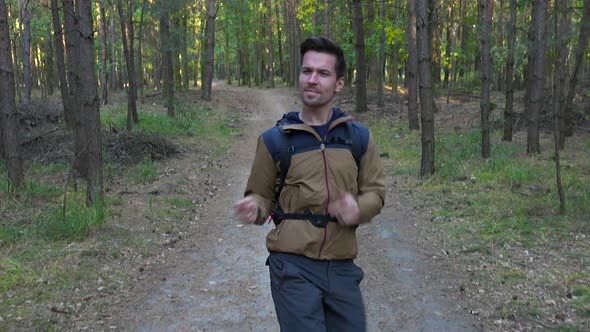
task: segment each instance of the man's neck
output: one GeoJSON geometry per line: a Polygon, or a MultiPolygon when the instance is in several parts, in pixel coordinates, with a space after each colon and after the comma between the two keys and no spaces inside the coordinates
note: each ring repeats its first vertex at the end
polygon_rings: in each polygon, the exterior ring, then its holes
{"type": "Polygon", "coordinates": [[[329,122],[332,116],[332,109],[331,105],[323,109],[312,109],[314,110],[303,108],[300,113],[299,117],[305,124],[314,126],[323,125],[329,122]]]}

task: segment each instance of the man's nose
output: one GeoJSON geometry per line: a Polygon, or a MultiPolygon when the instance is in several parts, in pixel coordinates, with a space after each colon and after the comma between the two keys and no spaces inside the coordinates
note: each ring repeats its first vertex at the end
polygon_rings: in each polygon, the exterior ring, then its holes
{"type": "Polygon", "coordinates": [[[308,77],[308,83],[317,83],[317,75],[319,75],[315,72],[312,72],[308,77]]]}

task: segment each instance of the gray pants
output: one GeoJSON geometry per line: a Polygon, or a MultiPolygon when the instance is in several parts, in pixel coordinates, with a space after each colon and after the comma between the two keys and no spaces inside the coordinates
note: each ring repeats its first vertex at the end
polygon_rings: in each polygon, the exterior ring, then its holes
{"type": "Polygon", "coordinates": [[[281,331],[366,331],[365,311],[359,286],[364,274],[361,268],[355,265],[352,260],[336,260],[330,261],[310,259],[304,256],[284,253],[271,253],[268,260],[270,274],[272,295],[281,331]]]}

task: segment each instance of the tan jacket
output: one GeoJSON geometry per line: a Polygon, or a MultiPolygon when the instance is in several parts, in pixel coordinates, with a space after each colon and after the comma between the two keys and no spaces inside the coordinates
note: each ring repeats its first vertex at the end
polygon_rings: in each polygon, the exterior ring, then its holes
{"type": "MultiPolygon", "coordinates": [[[[383,166],[371,133],[362,125],[354,123],[369,133],[367,148],[359,162],[360,171],[350,150],[333,148],[317,149],[292,155],[284,187],[279,197],[280,205],[286,213],[302,213],[307,209],[316,214],[327,214],[327,207],[329,203],[340,198],[346,193],[350,193],[356,198],[360,211],[361,223],[367,223],[383,208],[385,191],[383,166]]],[[[316,227],[306,220],[290,220],[286,219],[268,233],[266,243],[269,251],[299,254],[315,259],[329,260],[336,259],[351,259],[356,258],[358,251],[356,235],[356,227],[345,226],[331,221],[326,228],[316,227]]],[[[274,205],[275,187],[280,171],[261,135],[258,142],[254,161],[245,194],[255,198],[260,208],[257,224],[263,224],[268,217],[274,205]]],[[[291,116],[291,121],[282,127],[285,132],[291,130],[308,132],[321,142],[321,138],[314,129],[302,122],[296,117],[291,116]]],[[[353,118],[334,108],[335,115],[329,127],[328,131],[347,122],[353,118]]]]}

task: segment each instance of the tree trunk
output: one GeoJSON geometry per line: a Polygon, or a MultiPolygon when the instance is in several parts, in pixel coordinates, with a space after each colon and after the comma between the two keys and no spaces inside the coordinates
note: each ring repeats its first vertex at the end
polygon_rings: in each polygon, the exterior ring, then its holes
{"type": "Polygon", "coordinates": [[[512,141],[513,129],[514,84],[514,66],[515,62],[514,57],[515,52],[514,48],[515,44],[516,26],[517,0],[510,0],[510,22],[508,28],[508,34],[507,39],[508,47],[508,51],[506,63],[506,84],[505,82],[506,91],[504,115],[504,120],[503,141],[512,141]]]}
{"type": "Polygon", "coordinates": [[[481,122],[481,140],[482,157],[487,159],[491,157],[490,138],[490,126],[489,122],[490,108],[490,95],[491,73],[491,47],[490,43],[491,39],[490,34],[492,24],[493,6],[493,0],[479,0],[481,23],[480,37],[481,55],[481,98],[480,102],[481,122]]]}
{"type": "Polygon", "coordinates": [[[540,153],[539,133],[540,111],[543,104],[543,94],[545,78],[545,21],[547,6],[546,0],[535,0],[533,4],[532,15],[532,20],[529,32],[529,61],[531,61],[529,76],[530,92],[530,99],[526,110],[528,123],[527,128],[527,153],[532,154],[536,154],[540,153]]]}
{"type": "Polygon", "coordinates": [[[272,0],[266,0],[267,12],[266,11],[267,17],[268,51],[269,57],[268,62],[269,60],[268,67],[268,88],[275,88],[274,75],[274,49],[273,42],[272,7],[272,0]]]}
{"type": "Polygon", "coordinates": [[[144,84],[143,56],[143,35],[144,19],[146,8],[147,0],[143,0],[141,8],[140,20],[139,25],[138,45],[137,68],[137,79],[139,90],[139,95],[140,103],[143,104],[145,103],[144,84]]]}
{"type": "Polygon", "coordinates": [[[172,54],[172,50],[170,30],[169,8],[164,0],[160,0],[160,37],[162,53],[162,63],[161,67],[163,79],[163,93],[165,106],[167,107],[167,114],[171,117],[175,117],[174,96],[174,78],[172,54]]]}
{"type": "Polygon", "coordinates": [[[134,53],[134,42],[133,21],[132,19],[134,10],[133,8],[132,1],[128,1],[126,10],[127,10],[126,14],[123,8],[122,0],[117,0],[117,8],[120,18],[121,29],[123,48],[127,70],[128,88],[127,98],[128,100],[127,125],[127,130],[131,130],[134,124],[138,124],[137,108],[136,103],[137,98],[136,97],[137,92],[134,53]]]}
{"type": "Polygon", "coordinates": [[[99,110],[100,104],[98,93],[94,46],[92,15],[91,1],[79,0],[75,1],[69,0],[64,0],[64,8],[66,12],[66,45],[75,45],[76,48],[73,53],[68,52],[68,67],[71,73],[71,86],[76,86],[74,97],[72,102],[78,113],[75,117],[74,133],[76,157],[76,167],[78,171],[87,182],[87,204],[101,203],[103,190],[102,176],[103,168],[99,110]]]}
{"type": "MultiPolygon", "coordinates": [[[[571,77],[569,83],[567,95],[564,107],[565,107],[564,113],[564,128],[562,138],[566,136],[571,137],[573,134],[573,124],[572,105],[578,79],[579,72],[581,68],[588,42],[588,38],[590,33],[590,0],[584,0],[583,9],[583,14],[578,41],[575,52],[574,65],[572,69],[571,77]]],[[[563,148],[564,142],[559,145],[563,148]]]]}
{"type": "Polygon", "coordinates": [[[416,0],[409,0],[407,9],[408,25],[407,36],[409,53],[407,63],[408,107],[409,130],[420,130],[418,111],[418,59],[416,39],[416,29],[417,25],[416,16],[416,0]]]}
{"type": "Polygon", "coordinates": [[[435,158],[434,121],[432,86],[432,53],[430,47],[429,25],[426,1],[417,1],[416,10],[417,48],[418,59],[419,81],[419,87],[421,110],[422,136],[422,152],[420,174],[423,177],[433,174],[435,170],[434,162],[435,158]]]}
{"type": "Polygon", "coordinates": [[[70,100],[70,96],[67,78],[66,69],[63,40],[64,35],[60,20],[58,0],[52,0],[51,4],[53,31],[53,40],[55,47],[57,66],[59,84],[64,112],[64,120],[68,128],[73,128],[73,111],[69,101],[70,100]]]}
{"type": "MultiPolygon", "coordinates": [[[[367,21],[368,29],[366,35],[370,38],[374,35],[375,19],[375,12],[374,1],[366,1],[367,9],[367,21]]],[[[365,80],[371,85],[378,80],[378,73],[379,61],[369,61],[367,65],[367,69],[368,74],[365,80]]],[[[365,50],[366,58],[371,59],[379,58],[375,47],[370,48],[365,50]]]]}
{"type": "Polygon", "coordinates": [[[211,100],[211,95],[214,66],[214,54],[215,28],[214,24],[216,13],[215,0],[207,0],[206,16],[207,15],[206,21],[205,42],[206,47],[201,56],[204,57],[203,65],[204,73],[204,77],[202,77],[202,89],[201,98],[208,101],[211,100]]]}
{"type": "Polygon", "coordinates": [[[105,0],[99,0],[99,11],[100,15],[99,28],[99,33],[101,37],[101,79],[102,101],[103,105],[108,105],[108,88],[107,65],[107,42],[106,19],[105,0]]]}
{"type": "Polygon", "coordinates": [[[111,40],[111,52],[110,73],[111,77],[110,78],[111,89],[116,90],[118,86],[117,81],[117,71],[116,60],[117,62],[116,53],[116,48],[115,23],[115,16],[114,14],[110,16],[109,32],[111,40]]]}
{"type": "Polygon", "coordinates": [[[285,71],[283,59],[282,38],[282,31],[280,21],[280,1],[276,1],[275,9],[276,24],[276,28],[278,40],[277,44],[278,48],[279,72],[277,73],[279,76],[283,76],[283,82],[285,81],[284,79],[284,75],[285,71]]]}
{"type": "Polygon", "coordinates": [[[366,74],[365,45],[363,23],[362,8],[362,4],[361,0],[352,0],[351,5],[352,6],[354,38],[356,61],[356,73],[355,82],[356,102],[355,111],[360,113],[367,111],[366,74]]]}
{"type": "Polygon", "coordinates": [[[386,35],[385,31],[386,17],[386,6],[385,2],[382,2],[380,8],[380,25],[381,23],[379,46],[377,80],[377,104],[380,108],[384,106],[384,78],[385,56],[385,51],[386,35]]]}
{"type": "Polygon", "coordinates": [[[18,116],[15,97],[15,82],[12,57],[11,52],[11,44],[9,27],[7,6],[4,0],[0,0],[0,155],[5,161],[8,174],[9,186],[17,188],[22,185],[24,176],[23,161],[20,152],[20,147],[18,135],[18,116]]]}
{"type": "Polygon", "coordinates": [[[21,36],[23,51],[23,73],[24,91],[24,95],[21,101],[22,104],[26,105],[30,102],[31,98],[32,85],[31,62],[31,16],[29,8],[30,2],[29,0],[20,0],[19,2],[20,8],[21,36]]]}
{"type": "Polygon", "coordinates": [[[567,10],[567,0],[556,0],[555,5],[556,12],[555,15],[555,34],[557,42],[555,46],[555,50],[556,58],[554,68],[553,93],[554,97],[554,144],[556,179],[556,183],[560,204],[560,214],[565,213],[565,197],[561,178],[560,151],[561,133],[560,128],[563,124],[563,115],[559,112],[564,109],[560,106],[565,103],[565,91],[566,71],[563,59],[568,59],[567,36],[567,31],[569,27],[569,22],[567,10]]]}

